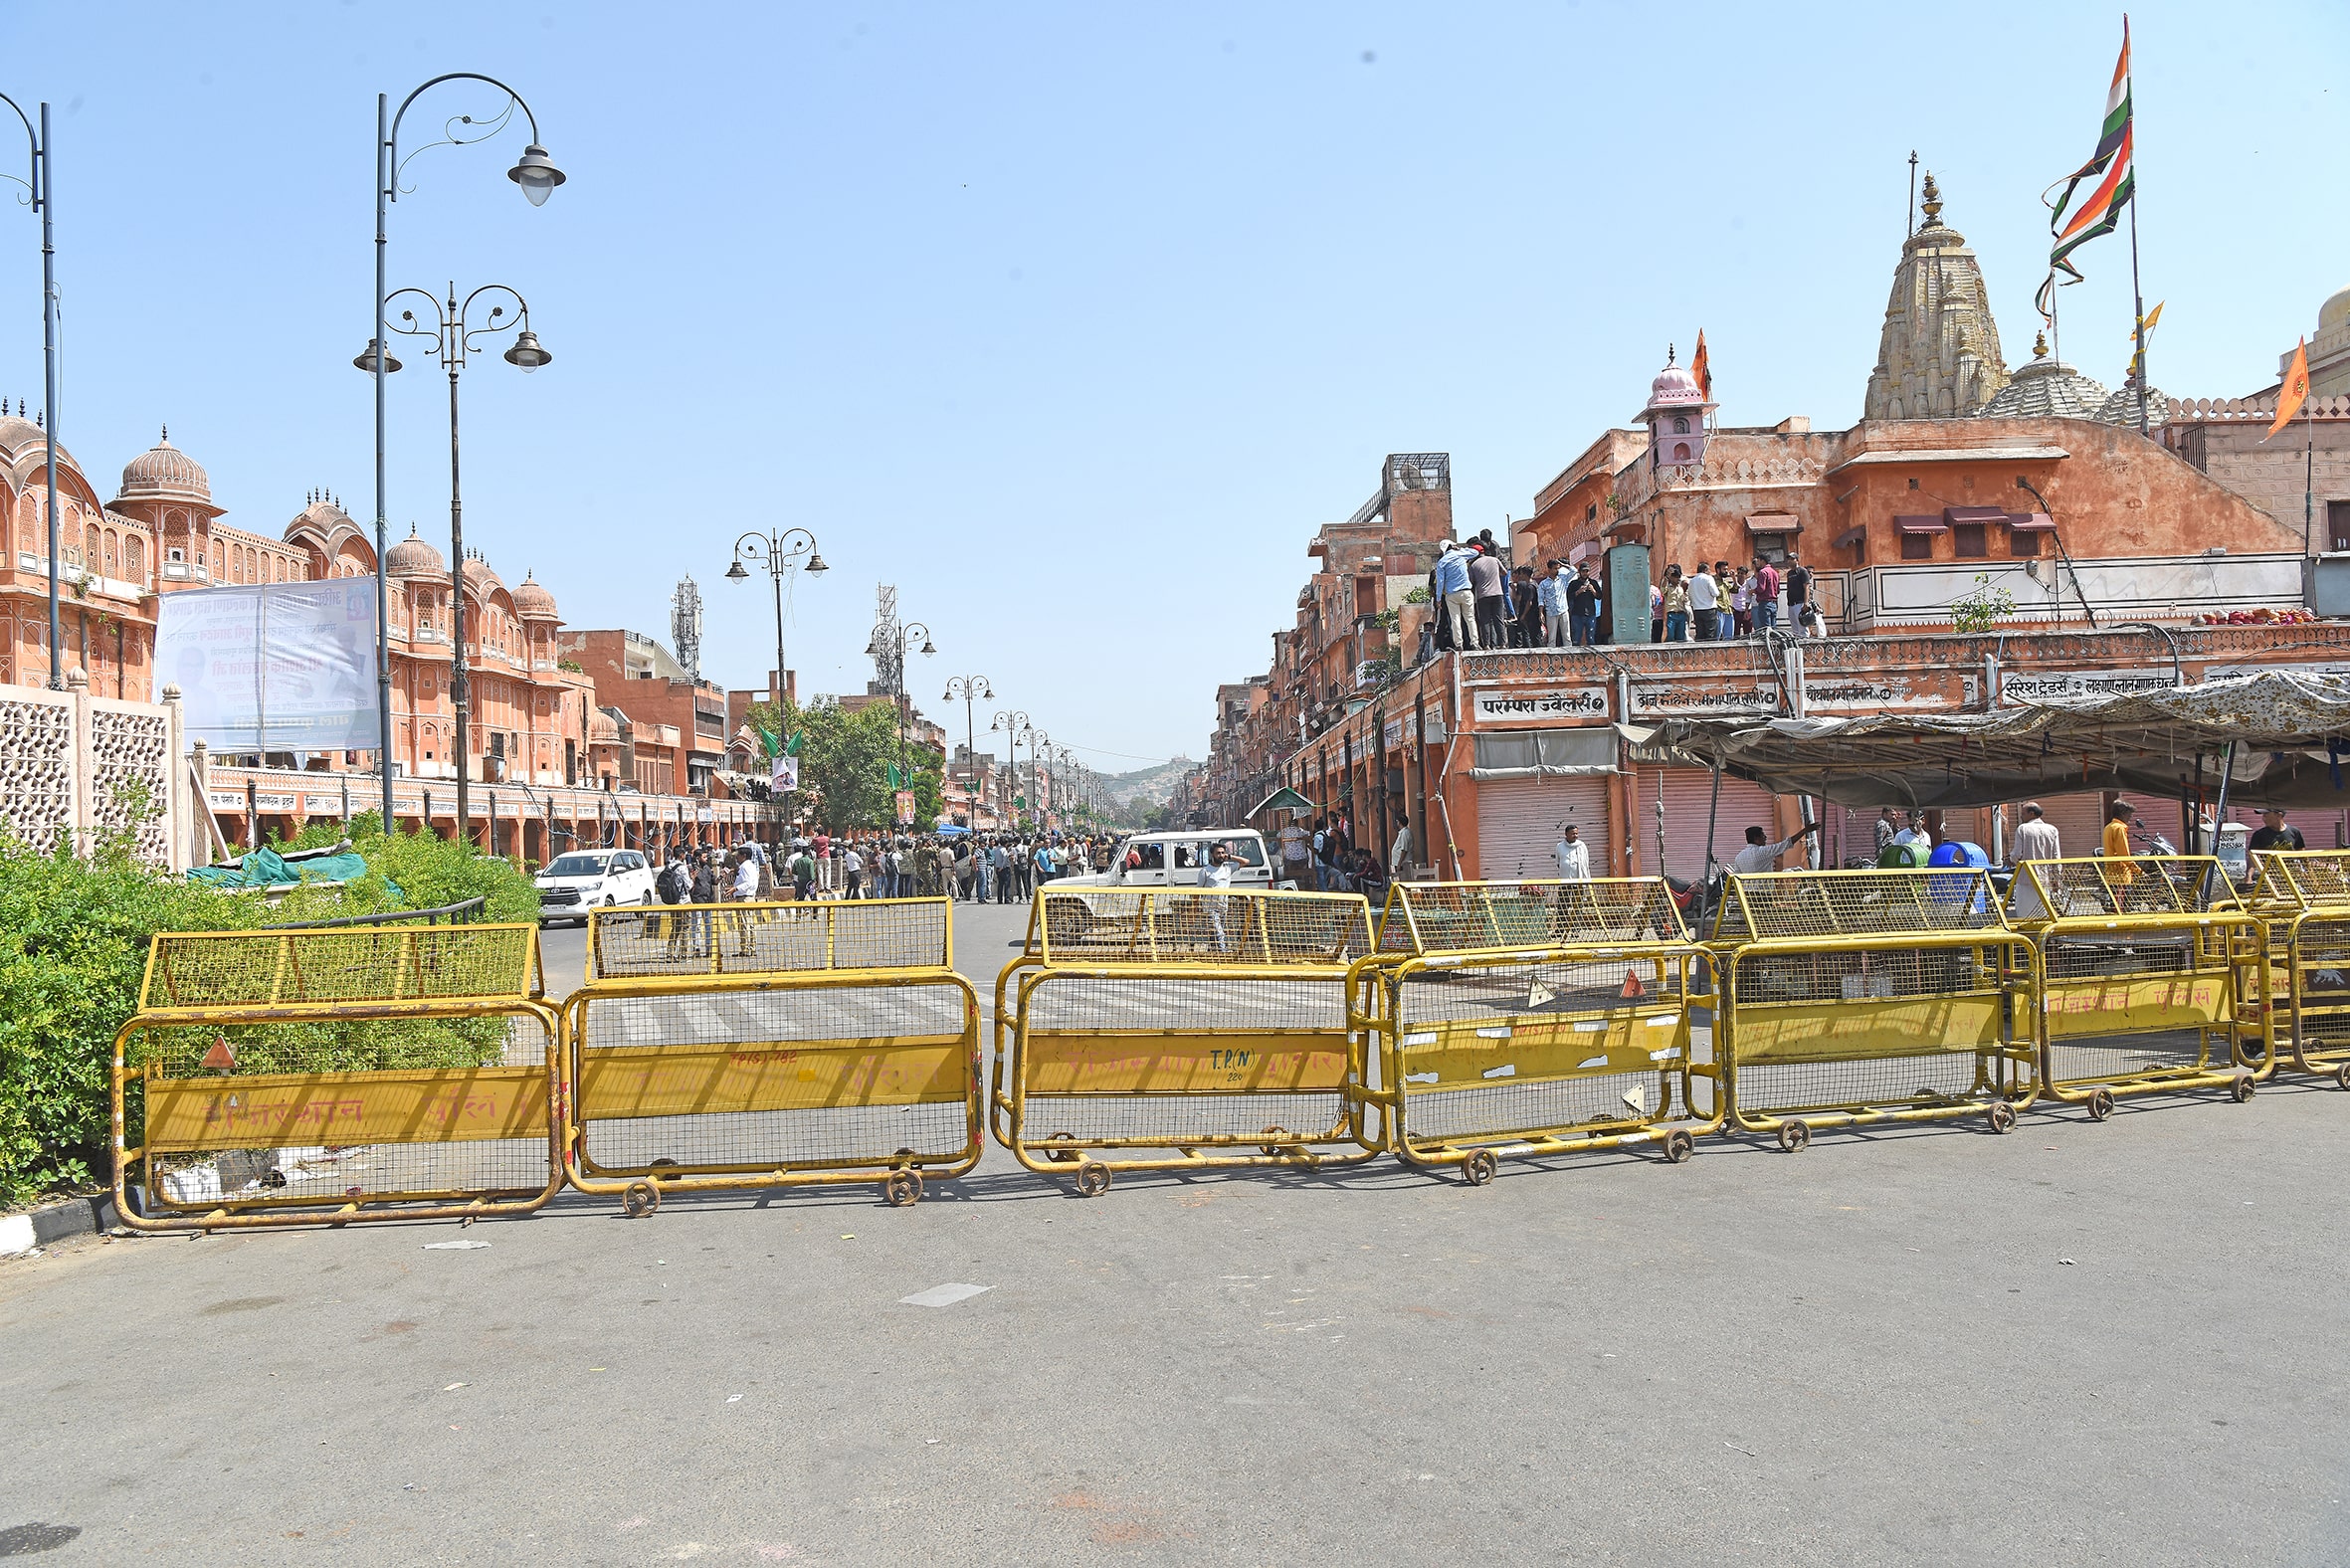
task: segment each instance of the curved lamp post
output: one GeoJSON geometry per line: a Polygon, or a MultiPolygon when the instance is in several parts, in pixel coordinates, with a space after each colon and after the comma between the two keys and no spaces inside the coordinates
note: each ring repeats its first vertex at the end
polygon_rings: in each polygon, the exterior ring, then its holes
{"type": "Polygon", "coordinates": [[[967,830],[975,834],[977,805],[974,700],[979,699],[992,699],[993,694],[987,678],[978,675],[949,678],[941,700],[950,701],[959,697],[966,702],[967,744],[966,748],[967,830]]]}
{"type": "Polygon", "coordinates": [[[745,561],[764,567],[773,579],[777,646],[776,700],[781,723],[786,676],[782,585],[788,572],[804,559],[806,573],[819,576],[829,569],[818,551],[816,537],[806,528],[793,528],[781,534],[746,532],[736,542],[733,559],[724,576],[731,581],[748,580],[745,561]]]}
{"type": "MultiPolygon", "coordinates": [[[[387,95],[378,95],[375,184],[375,271],[373,331],[368,350],[354,362],[372,372],[374,384],[375,550],[378,621],[379,757],[384,831],[392,832],[394,818],[388,583],[384,557],[388,551],[385,445],[386,416],[385,376],[399,366],[385,351],[387,297],[385,278],[388,204],[399,199],[399,132],[407,112],[423,94],[442,83],[461,80],[485,84],[506,95],[506,106],[489,120],[478,122],[469,114],[445,122],[443,139],[416,151],[439,145],[470,145],[498,134],[518,107],[529,126],[529,143],[507,175],[535,208],[566,178],[541,145],[534,115],[518,93],[492,77],[462,72],[434,77],[412,91],[392,113],[387,95]],[[479,134],[466,135],[462,127],[481,125],[479,134]]],[[[461,832],[465,798],[464,765],[461,746],[459,785],[461,832]]],[[[452,562],[453,572],[462,570],[462,559],[452,562]]],[[[457,649],[462,672],[462,641],[457,649]]]]}
{"type": "MultiPolygon", "coordinates": [[[[456,811],[459,843],[470,845],[469,756],[472,735],[469,668],[467,660],[459,419],[459,377],[480,339],[516,329],[516,339],[500,357],[528,374],[551,361],[552,355],[541,346],[530,328],[527,303],[517,292],[503,285],[484,286],[472,292],[460,305],[452,283],[446,301],[421,289],[402,289],[384,301],[412,294],[427,304],[427,316],[421,325],[415,309],[404,309],[393,331],[426,340],[425,355],[440,361],[447,371],[449,388],[452,556],[450,564],[452,595],[452,701],[456,716],[456,811]],[[470,323],[470,310],[486,295],[504,295],[512,300],[518,314],[510,321],[504,304],[492,305],[480,326],[470,323]]],[[[381,352],[378,337],[352,363],[373,374],[380,388],[384,376],[401,368],[399,361],[381,352]]]]}
{"type": "Polygon", "coordinates": [[[898,729],[898,774],[903,787],[910,791],[910,774],[908,770],[906,730],[907,706],[903,663],[917,635],[923,643],[919,651],[925,658],[936,654],[929,630],[924,623],[912,622],[897,626],[884,622],[876,626],[869,644],[869,654],[879,655],[893,638],[896,645],[896,657],[893,664],[895,675],[893,695],[898,729]]]}
{"type": "MultiPolygon", "coordinates": [[[[54,277],[53,204],[49,103],[38,104],[39,131],[18,103],[3,94],[0,100],[17,112],[29,138],[31,156],[29,189],[31,205],[42,219],[44,374],[44,446],[46,455],[48,589],[48,637],[49,688],[63,689],[60,557],[62,536],[58,505],[57,473],[58,422],[57,413],[56,312],[57,294],[54,277]]],[[[159,687],[150,694],[160,702],[159,687]]]]}
{"type": "MultiPolygon", "coordinates": [[[[1013,793],[1017,796],[1019,790],[1018,773],[1018,750],[1022,734],[1029,732],[1030,716],[1023,710],[998,711],[991,722],[991,731],[1003,731],[1007,738],[1008,764],[1011,770],[1013,793]]],[[[1013,827],[1018,828],[1020,807],[1015,803],[1013,807],[1013,827]]]]}

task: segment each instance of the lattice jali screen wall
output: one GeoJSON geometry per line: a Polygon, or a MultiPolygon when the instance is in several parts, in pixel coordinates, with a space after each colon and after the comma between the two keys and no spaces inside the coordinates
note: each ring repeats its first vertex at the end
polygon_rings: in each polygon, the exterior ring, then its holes
{"type": "Polygon", "coordinates": [[[0,821],[11,835],[44,848],[54,843],[58,834],[76,824],[75,783],[74,705],[70,699],[35,691],[11,691],[0,699],[0,821]]]}
{"type": "Polygon", "coordinates": [[[86,760],[88,826],[102,831],[118,831],[130,825],[134,799],[148,803],[143,822],[138,827],[137,846],[140,857],[157,864],[167,864],[171,851],[170,774],[172,755],[170,711],[162,707],[93,698],[86,709],[89,720],[86,760]]]}
{"type": "Polygon", "coordinates": [[[29,687],[0,687],[0,831],[46,849],[68,830],[85,850],[97,834],[129,826],[133,799],[144,798],[147,814],[136,835],[139,854],[157,865],[184,866],[191,798],[180,757],[177,705],[146,704],[29,687]]]}

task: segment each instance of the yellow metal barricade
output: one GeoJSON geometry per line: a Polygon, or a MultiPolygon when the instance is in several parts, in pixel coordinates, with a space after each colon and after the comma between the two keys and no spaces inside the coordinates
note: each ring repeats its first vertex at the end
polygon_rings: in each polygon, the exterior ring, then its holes
{"type": "Polygon", "coordinates": [[[1362,1044],[1348,1029],[1349,967],[1371,947],[1370,910],[1360,895],[1280,891],[1058,889],[1048,884],[1034,899],[1028,947],[999,976],[991,1123],[998,1139],[1029,1170],[1074,1176],[1080,1193],[1098,1195],[1116,1171],[1256,1166],[1322,1167],[1369,1159],[1379,1147],[1364,1118],[1362,1044]]]}
{"type": "Polygon", "coordinates": [[[572,1084],[564,1120],[564,1169],[582,1192],[619,1194],[630,1216],[649,1215],[668,1193],[880,1182],[892,1206],[918,1202],[927,1177],[959,1177],[975,1166],[981,1149],[978,1002],[970,983],[952,969],[950,901],[933,897],[598,911],[590,919],[587,983],[563,1009],[572,1084]]]}
{"type": "Polygon", "coordinates": [[[562,1186],[553,1115],[559,1067],[556,1015],[541,999],[536,924],[389,925],[296,930],[159,934],[152,942],[138,1012],[116,1033],[112,1069],[114,1192],[123,1223],[137,1230],[204,1230],[409,1218],[475,1218],[531,1212],[562,1186]]]}
{"type": "Polygon", "coordinates": [[[1773,873],[1732,876],[1712,949],[1722,974],[1714,1053],[1730,1068],[1729,1119],[1742,1130],[1775,1133],[1783,1149],[1807,1146],[1813,1127],[1984,1115],[1995,1130],[2006,1131],[2038,1092],[2032,949],[2026,940],[2006,927],[1997,892],[1986,871],[1956,868],[1773,873]]]}
{"type": "Polygon", "coordinates": [[[2300,1072],[2333,1077],[2338,1085],[2350,1089],[2350,851],[2253,852],[2256,870],[2254,910],[2268,923],[2272,1005],[2285,1008],[2291,1029],[2278,1043],[2287,1061],[2300,1072]]]}
{"type": "Polygon", "coordinates": [[[1459,1166],[1471,1186],[1491,1180],[1498,1158],[1652,1144],[1673,1163],[1688,1157],[1695,1135],[1719,1129],[1724,1109],[1716,1070],[1693,1049],[1692,1008],[1710,1008],[1702,951],[1691,941],[1663,878],[1472,883],[1397,883],[1384,906],[1378,952],[1358,963],[1351,1026],[1380,1044],[1365,1094],[1388,1110],[1386,1146],[1414,1165],[1459,1166]]]}
{"type": "Polygon", "coordinates": [[[2146,856],[2028,862],[2019,867],[2008,897],[2011,922],[2033,940],[2040,1004],[2039,1035],[2044,1085],[2055,1098],[2085,1105],[2094,1120],[2109,1115],[2116,1095],[2202,1087],[2226,1087],[2241,1102],[2275,1069],[2268,927],[2243,905],[2219,862],[2213,857],[2146,856]]]}

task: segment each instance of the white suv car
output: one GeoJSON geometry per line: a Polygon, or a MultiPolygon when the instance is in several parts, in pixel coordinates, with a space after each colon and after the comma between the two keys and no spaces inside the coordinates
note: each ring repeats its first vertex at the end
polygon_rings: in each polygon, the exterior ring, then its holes
{"type": "Polygon", "coordinates": [[[618,849],[574,851],[563,855],[539,872],[533,881],[539,891],[541,924],[560,919],[576,919],[584,923],[591,909],[626,904],[650,905],[657,901],[654,874],[642,853],[618,849]]]}
{"type": "Polygon", "coordinates": [[[1274,881],[1263,839],[1256,831],[1243,829],[1138,833],[1120,843],[1103,873],[1055,879],[1043,885],[1054,892],[1077,887],[1140,888],[1198,885],[1211,846],[1221,844],[1234,856],[1233,888],[1240,890],[1269,887],[1274,881]]]}

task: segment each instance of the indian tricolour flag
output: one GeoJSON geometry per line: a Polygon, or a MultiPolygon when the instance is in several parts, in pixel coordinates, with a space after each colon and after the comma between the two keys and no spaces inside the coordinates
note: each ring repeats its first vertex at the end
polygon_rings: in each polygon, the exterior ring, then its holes
{"type": "MultiPolygon", "coordinates": [[[[2052,226],[2055,242],[2051,256],[2051,286],[2058,270],[2075,282],[2082,276],[2067,258],[2075,249],[2116,229],[2123,209],[2134,196],[2134,169],[2129,31],[2126,15],[2121,51],[2112,76],[2099,140],[2093,156],[2063,182],[2063,195],[2053,204],[2052,226]]],[[[2042,287],[2042,313],[2047,313],[2049,284],[2042,287]]]]}

